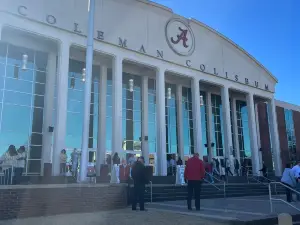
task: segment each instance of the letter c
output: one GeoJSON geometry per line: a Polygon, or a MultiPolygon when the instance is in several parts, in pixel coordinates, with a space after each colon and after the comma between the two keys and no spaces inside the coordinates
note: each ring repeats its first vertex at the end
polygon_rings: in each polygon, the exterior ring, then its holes
{"type": "Polygon", "coordinates": [[[189,67],[191,67],[191,60],[186,60],[186,65],[189,67]]]}
{"type": "Polygon", "coordinates": [[[28,10],[27,9],[27,7],[25,6],[19,6],[18,9],[18,13],[23,16],[27,16],[27,15],[24,11],[28,10]]]}

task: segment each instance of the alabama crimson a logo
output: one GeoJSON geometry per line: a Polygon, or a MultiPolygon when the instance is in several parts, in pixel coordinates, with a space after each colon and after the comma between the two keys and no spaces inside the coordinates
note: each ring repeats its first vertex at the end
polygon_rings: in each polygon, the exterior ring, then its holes
{"type": "Polygon", "coordinates": [[[178,18],[173,18],[167,22],[166,26],[165,31],[167,42],[171,49],[177,54],[182,56],[186,56],[190,55],[194,52],[195,46],[195,40],[194,35],[189,25],[184,21],[178,18]]]}

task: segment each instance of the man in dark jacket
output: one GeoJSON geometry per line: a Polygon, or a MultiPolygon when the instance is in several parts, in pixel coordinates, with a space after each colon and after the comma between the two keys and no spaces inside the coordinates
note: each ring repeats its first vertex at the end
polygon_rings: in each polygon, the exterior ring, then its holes
{"type": "Polygon", "coordinates": [[[146,174],[146,170],[144,164],[144,157],[139,157],[138,161],[135,162],[132,168],[131,175],[133,179],[134,183],[134,188],[132,202],[132,210],[136,210],[137,201],[139,201],[140,210],[143,211],[145,210],[144,205],[144,200],[145,184],[147,183],[146,174]]]}
{"type": "Polygon", "coordinates": [[[194,192],[195,200],[195,204],[196,210],[200,210],[200,196],[202,180],[205,176],[205,167],[203,161],[199,158],[199,154],[195,152],[194,156],[187,161],[186,167],[184,172],[184,176],[188,183],[188,198],[187,200],[188,210],[192,210],[191,203],[192,197],[194,192]]]}

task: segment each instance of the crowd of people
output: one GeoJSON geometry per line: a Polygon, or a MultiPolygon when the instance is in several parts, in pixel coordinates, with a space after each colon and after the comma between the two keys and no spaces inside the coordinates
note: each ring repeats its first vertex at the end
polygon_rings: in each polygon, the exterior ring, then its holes
{"type": "Polygon", "coordinates": [[[17,150],[14,145],[10,145],[7,151],[1,156],[0,161],[0,167],[4,175],[3,179],[1,180],[1,184],[6,185],[16,184],[20,184],[22,179],[21,180],[26,164],[26,156],[27,158],[25,146],[20,146],[17,150]]]}
{"type": "Polygon", "coordinates": [[[297,165],[294,165],[290,163],[286,164],[281,180],[281,181],[286,187],[286,196],[287,202],[290,202],[295,201],[295,200],[300,201],[300,160],[298,160],[296,164],[297,165]],[[293,190],[295,190],[299,193],[296,193],[296,199],[294,200],[293,198],[293,190]]]}

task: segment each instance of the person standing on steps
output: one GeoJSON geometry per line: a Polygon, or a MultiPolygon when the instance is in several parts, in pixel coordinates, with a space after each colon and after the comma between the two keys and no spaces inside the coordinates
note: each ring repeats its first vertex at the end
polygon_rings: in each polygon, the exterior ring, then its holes
{"type": "Polygon", "coordinates": [[[232,174],[230,167],[230,162],[228,158],[225,158],[226,173],[226,177],[228,177],[230,173],[231,176],[233,176],[233,172],[232,174]]]}
{"type": "MultiPolygon", "coordinates": [[[[300,192],[300,160],[297,160],[297,164],[292,168],[292,172],[297,182],[296,187],[296,191],[300,192]]],[[[297,194],[297,200],[300,201],[300,195],[297,194]]]]}
{"type": "Polygon", "coordinates": [[[132,203],[132,210],[134,210],[134,212],[137,208],[137,202],[139,201],[140,212],[141,211],[145,211],[144,202],[145,184],[148,183],[146,176],[146,168],[144,164],[144,157],[140,156],[138,159],[134,164],[132,167],[131,175],[134,183],[132,203]]]}
{"type": "Polygon", "coordinates": [[[196,210],[200,211],[200,199],[201,187],[202,181],[205,176],[205,167],[203,161],[199,158],[199,154],[195,153],[193,157],[192,157],[187,161],[186,166],[184,173],[184,178],[185,178],[187,182],[188,194],[187,202],[188,210],[192,210],[192,209],[191,203],[192,199],[194,193],[195,200],[195,204],[196,210]]]}
{"type": "Polygon", "coordinates": [[[236,157],[235,160],[235,164],[234,162],[235,172],[237,176],[240,176],[240,171],[239,173],[240,169],[240,166],[239,161],[236,157]]]}
{"type": "Polygon", "coordinates": [[[293,189],[295,188],[297,183],[290,164],[287,164],[284,170],[281,180],[282,183],[290,188],[288,188],[286,186],[286,196],[287,202],[291,202],[293,201],[292,194],[292,190],[290,189],[291,188],[293,189]]]}

